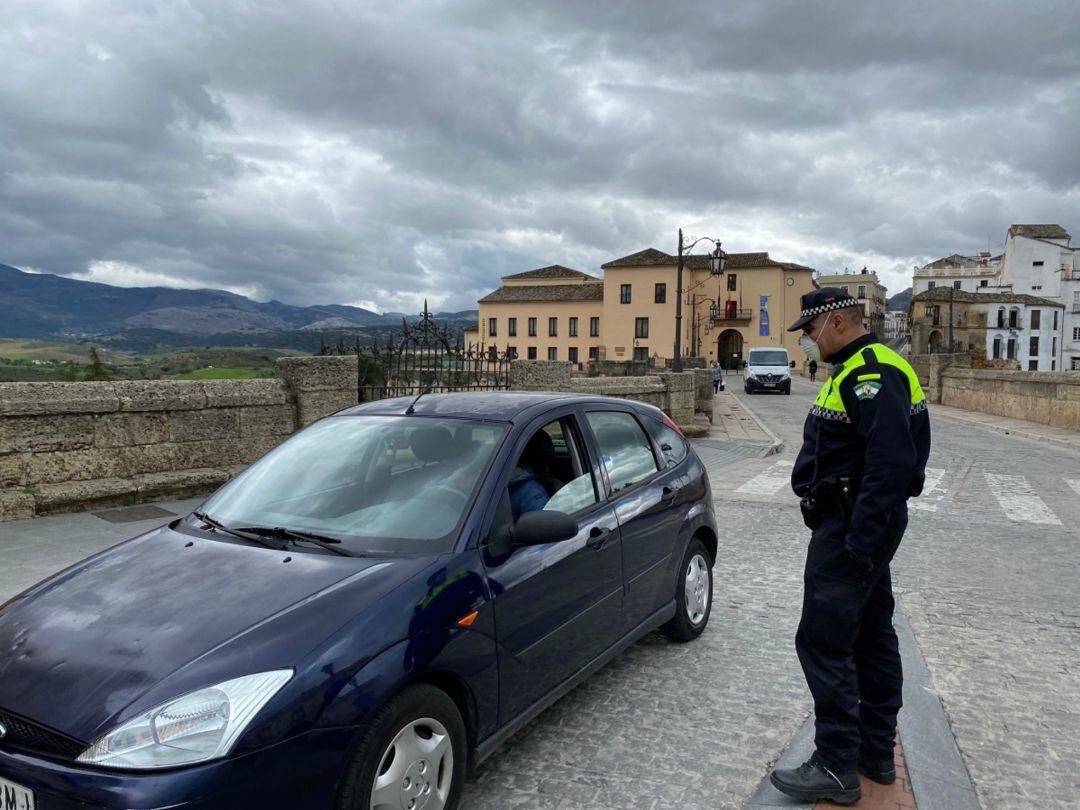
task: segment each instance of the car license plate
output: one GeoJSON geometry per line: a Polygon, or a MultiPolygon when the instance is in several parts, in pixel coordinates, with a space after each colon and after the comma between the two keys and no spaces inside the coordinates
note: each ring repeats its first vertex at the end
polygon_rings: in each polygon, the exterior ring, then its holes
{"type": "Polygon", "coordinates": [[[767,382],[763,384],[766,387],[774,387],[778,384],[774,382],[767,382]]]}
{"type": "Polygon", "coordinates": [[[32,791],[17,784],[4,779],[0,778],[0,810],[35,810],[35,799],[32,791]]]}

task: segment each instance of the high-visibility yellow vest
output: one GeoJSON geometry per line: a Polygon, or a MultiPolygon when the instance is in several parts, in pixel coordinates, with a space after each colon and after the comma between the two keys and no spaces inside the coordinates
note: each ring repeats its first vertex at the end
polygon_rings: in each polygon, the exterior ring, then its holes
{"type": "Polygon", "coordinates": [[[914,370],[906,360],[893,350],[880,343],[873,343],[858,350],[842,364],[840,370],[836,371],[825,381],[816,398],[810,412],[814,415],[824,419],[850,423],[851,419],[841,396],[840,385],[851,374],[856,374],[856,382],[880,380],[880,374],[875,372],[858,373],[859,369],[868,365],[864,354],[868,349],[872,352],[878,363],[895,367],[905,375],[909,384],[912,415],[927,410],[926,399],[914,370]]]}

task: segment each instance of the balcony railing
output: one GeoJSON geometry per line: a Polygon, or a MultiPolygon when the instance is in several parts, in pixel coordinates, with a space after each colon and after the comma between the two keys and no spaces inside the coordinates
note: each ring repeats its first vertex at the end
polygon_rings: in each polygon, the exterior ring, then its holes
{"type": "Polygon", "coordinates": [[[753,315],[753,309],[748,308],[732,310],[727,313],[720,311],[712,322],[713,326],[720,326],[736,324],[745,325],[749,324],[753,315]]]}

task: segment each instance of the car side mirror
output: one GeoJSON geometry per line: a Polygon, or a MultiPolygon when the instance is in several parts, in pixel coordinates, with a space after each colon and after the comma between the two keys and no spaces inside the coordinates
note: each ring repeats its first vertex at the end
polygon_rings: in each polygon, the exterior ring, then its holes
{"type": "Polygon", "coordinates": [[[579,531],[578,523],[570,516],[559,511],[537,510],[522,514],[513,527],[510,540],[514,546],[531,546],[563,541],[574,537],[579,531]]]}
{"type": "Polygon", "coordinates": [[[790,364],[790,368],[794,369],[796,367],[796,363],[795,361],[791,361],[790,364]]]}

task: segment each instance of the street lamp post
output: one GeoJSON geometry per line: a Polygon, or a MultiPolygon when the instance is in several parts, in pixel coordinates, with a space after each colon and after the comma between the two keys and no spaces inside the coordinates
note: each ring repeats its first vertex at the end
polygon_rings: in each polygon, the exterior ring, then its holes
{"type": "Polygon", "coordinates": [[[678,372],[682,371],[682,344],[681,333],[683,284],[684,254],[690,250],[700,241],[710,241],[716,246],[714,252],[710,257],[710,270],[712,275],[717,276],[722,272],[724,265],[724,259],[720,241],[709,237],[700,237],[684,247],[683,231],[680,227],[678,234],[676,309],[675,320],[676,325],[674,346],[673,371],[678,372]]]}

